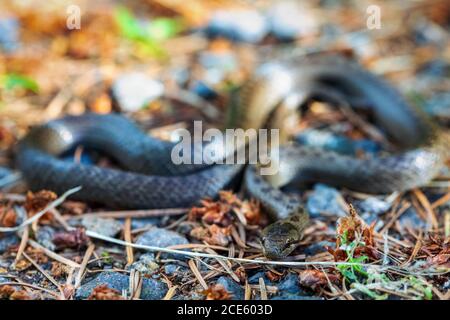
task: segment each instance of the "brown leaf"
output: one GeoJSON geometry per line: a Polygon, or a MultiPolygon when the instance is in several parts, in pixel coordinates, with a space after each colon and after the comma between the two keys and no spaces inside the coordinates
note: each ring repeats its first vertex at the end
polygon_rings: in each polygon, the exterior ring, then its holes
{"type": "MultiPolygon", "coordinates": [[[[30,191],[27,193],[26,200],[24,206],[29,216],[33,216],[40,211],[46,208],[48,204],[57,199],[57,196],[54,192],[46,190],[41,190],[41,191],[34,193],[30,191]]],[[[41,221],[53,221],[53,215],[46,213],[41,217],[41,221]]]]}
{"type": "Polygon", "coordinates": [[[361,221],[359,217],[354,209],[352,205],[350,205],[349,215],[341,218],[338,221],[337,228],[336,233],[337,231],[336,247],[340,247],[341,243],[341,238],[345,235],[348,242],[355,240],[356,233],[361,231],[361,221]]]}
{"type": "Polygon", "coordinates": [[[215,284],[211,286],[208,289],[203,292],[206,296],[206,300],[230,300],[231,296],[229,292],[225,289],[223,285],[219,284],[215,284]]]}
{"type": "Polygon", "coordinates": [[[54,233],[53,242],[58,249],[69,248],[75,248],[79,249],[87,246],[88,241],[88,237],[87,237],[83,228],[78,228],[74,230],[66,232],[66,231],[54,233]]]}
{"type": "Polygon", "coordinates": [[[4,213],[0,215],[0,226],[7,227],[12,227],[16,226],[17,219],[17,215],[15,211],[11,208],[8,208],[4,213]]]}
{"type": "Polygon", "coordinates": [[[56,278],[64,277],[65,276],[69,274],[70,270],[67,265],[63,264],[59,262],[54,261],[53,263],[52,261],[51,275],[56,278]]]}
{"type": "Polygon", "coordinates": [[[88,300],[124,300],[119,291],[108,287],[105,283],[104,285],[100,285],[94,288],[91,294],[88,298],[88,300]]]}
{"type": "Polygon", "coordinates": [[[215,245],[225,246],[229,244],[231,231],[231,227],[222,228],[214,224],[206,227],[199,226],[191,230],[190,235],[195,238],[202,241],[206,241],[208,244],[215,245]]]}
{"type": "Polygon", "coordinates": [[[334,283],[338,283],[339,281],[339,277],[335,275],[331,274],[326,274],[322,271],[321,271],[313,269],[309,270],[302,270],[299,274],[299,280],[300,284],[306,287],[312,288],[314,290],[320,286],[324,286],[329,284],[329,281],[334,283]]]}
{"type": "Polygon", "coordinates": [[[37,299],[37,296],[28,293],[27,291],[23,290],[16,289],[15,287],[8,285],[0,285],[0,299],[21,300],[32,300],[37,299]]]}

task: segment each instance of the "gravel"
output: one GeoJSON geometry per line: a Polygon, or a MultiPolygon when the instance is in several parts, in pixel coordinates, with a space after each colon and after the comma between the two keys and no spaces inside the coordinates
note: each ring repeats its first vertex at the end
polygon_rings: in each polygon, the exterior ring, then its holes
{"type": "MultiPolygon", "coordinates": [[[[89,297],[95,287],[102,285],[107,285],[109,288],[117,290],[121,292],[129,289],[129,276],[116,272],[101,272],[97,277],[82,285],[76,292],[75,299],[85,299],[89,297]]],[[[167,292],[167,286],[163,282],[153,279],[142,277],[142,289],[140,298],[144,300],[158,300],[163,298],[167,292]]]]}
{"type": "Polygon", "coordinates": [[[136,72],[124,73],[116,79],[112,86],[112,93],[119,107],[122,111],[129,112],[137,111],[162,95],[164,91],[164,87],[162,83],[153,79],[144,73],[136,72]]]}
{"type": "MultiPolygon", "coordinates": [[[[136,244],[161,247],[165,248],[170,246],[188,244],[188,240],[183,236],[178,233],[164,229],[160,228],[154,227],[140,235],[136,240],[136,244]]],[[[175,259],[185,259],[185,256],[177,254],[172,254],[162,253],[161,256],[162,259],[172,258],[175,259]]]]}
{"type": "Polygon", "coordinates": [[[346,215],[346,212],[341,204],[345,202],[337,189],[328,186],[323,184],[316,184],[312,193],[309,194],[306,205],[308,211],[312,218],[317,218],[321,216],[333,216],[342,217],[346,215]]]}

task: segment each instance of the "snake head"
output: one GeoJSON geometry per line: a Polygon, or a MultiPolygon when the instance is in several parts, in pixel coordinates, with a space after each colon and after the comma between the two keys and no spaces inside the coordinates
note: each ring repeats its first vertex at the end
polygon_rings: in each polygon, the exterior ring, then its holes
{"type": "Polygon", "coordinates": [[[267,258],[272,259],[282,259],[289,255],[298,245],[298,244],[301,239],[301,234],[297,226],[291,222],[284,220],[280,220],[266,227],[262,232],[262,245],[264,254],[267,258]]]}

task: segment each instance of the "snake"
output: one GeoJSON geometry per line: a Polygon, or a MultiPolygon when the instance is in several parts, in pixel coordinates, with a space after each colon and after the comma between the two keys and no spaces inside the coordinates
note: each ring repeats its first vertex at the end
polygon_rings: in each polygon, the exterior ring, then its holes
{"type": "MultiPolygon", "coordinates": [[[[353,60],[336,54],[320,54],[311,56],[292,57],[263,63],[231,99],[225,127],[248,129],[253,128],[278,127],[282,143],[279,148],[276,175],[261,176],[259,164],[241,164],[177,165],[170,160],[174,142],[160,140],[145,133],[136,124],[119,114],[104,115],[89,113],[78,116],[66,116],[35,127],[18,143],[16,158],[17,165],[32,190],[47,189],[62,193],[73,187],[83,186],[72,198],[122,208],[157,208],[190,207],[206,197],[216,198],[220,190],[242,186],[247,195],[256,199],[274,221],[261,231],[261,244],[266,258],[284,259],[298,246],[309,223],[309,215],[298,196],[283,191],[284,186],[304,181],[321,182],[361,192],[380,194],[406,190],[426,184],[439,173],[449,155],[449,135],[420,110],[408,103],[404,97],[386,81],[370,72],[353,60]],[[348,102],[352,107],[369,109],[374,120],[398,146],[399,152],[370,158],[358,158],[287,141],[288,130],[300,117],[299,107],[312,98],[348,102]],[[60,156],[80,145],[105,153],[120,165],[120,169],[66,161],[60,156]]],[[[193,145],[192,152],[196,153],[200,149],[193,145]]]]}

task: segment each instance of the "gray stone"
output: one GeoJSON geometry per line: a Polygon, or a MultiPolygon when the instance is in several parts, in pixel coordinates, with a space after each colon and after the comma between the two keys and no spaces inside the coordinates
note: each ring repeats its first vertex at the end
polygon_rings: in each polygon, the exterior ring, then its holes
{"type": "Polygon", "coordinates": [[[255,10],[243,10],[237,9],[235,10],[218,10],[212,14],[211,18],[206,29],[207,34],[210,36],[220,36],[228,38],[232,40],[253,43],[261,41],[268,32],[268,25],[265,17],[255,10]]]}
{"type": "MultiPolygon", "coordinates": [[[[95,287],[102,285],[107,285],[109,288],[117,290],[121,292],[129,289],[129,276],[120,273],[114,272],[101,272],[97,277],[90,281],[82,285],[76,292],[75,299],[85,299],[89,297],[95,287]]],[[[167,286],[163,282],[152,279],[146,278],[142,278],[142,282],[143,281],[141,294],[140,298],[144,300],[158,300],[163,298],[167,291],[167,286]]]]}
{"type": "Polygon", "coordinates": [[[343,207],[341,203],[345,203],[341,195],[337,189],[328,186],[323,184],[316,184],[312,193],[309,194],[306,205],[308,211],[312,218],[317,218],[321,216],[333,216],[342,217],[346,215],[346,212],[343,207]]]}
{"type": "Polygon", "coordinates": [[[388,211],[391,207],[391,203],[380,199],[376,197],[369,197],[360,202],[356,206],[359,214],[362,218],[367,224],[371,224],[373,222],[378,220],[378,216],[388,211]]]}
{"type": "Polygon", "coordinates": [[[259,278],[263,278],[265,284],[268,285],[273,285],[273,284],[267,277],[265,273],[266,272],[260,271],[249,277],[248,278],[248,283],[251,284],[258,284],[259,282],[259,278]]]}
{"type": "Polygon", "coordinates": [[[109,237],[113,237],[119,233],[122,228],[122,224],[114,219],[101,218],[97,217],[91,217],[86,217],[82,219],[81,224],[87,229],[109,237]]]}
{"type": "Polygon", "coordinates": [[[160,269],[158,264],[155,260],[155,256],[154,253],[146,253],[142,255],[141,255],[138,261],[132,264],[131,269],[134,269],[144,274],[153,274],[156,270],[160,269]]]}
{"type": "Polygon", "coordinates": [[[399,224],[400,228],[404,228],[406,226],[413,227],[411,228],[426,230],[427,226],[428,228],[427,222],[420,218],[419,214],[416,211],[413,207],[409,207],[399,218],[399,224]]]}
{"type": "Polygon", "coordinates": [[[169,276],[175,275],[177,272],[177,271],[181,269],[181,267],[175,264],[168,264],[164,266],[164,273],[169,276]]]}
{"type": "MultiPolygon", "coordinates": [[[[178,233],[161,228],[154,227],[140,235],[136,240],[136,244],[143,245],[161,247],[165,248],[170,246],[188,244],[188,240],[183,236],[178,233]]],[[[185,259],[184,255],[174,254],[176,255],[170,254],[162,253],[160,258],[167,259],[165,258],[185,259]]]]}
{"type": "Polygon", "coordinates": [[[268,20],[272,34],[278,38],[284,40],[291,40],[306,35],[312,34],[318,32],[318,24],[316,18],[309,8],[301,5],[296,1],[278,1],[269,9],[268,16],[268,20]]]}
{"type": "Polygon", "coordinates": [[[217,280],[216,284],[219,284],[223,286],[226,291],[230,294],[232,299],[235,300],[243,300],[244,298],[244,290],[241,286],[231,279],[227,277],[223,276],[217,280]]]}
{"type": "Polygon", "coordinates": [[[112,92],[114,97],[117,102],[120,109],[127,112],[133,112],[142,108],[147,104],[161,96],[164,91],[164,85],[160,82],[153,79],[144,73],[136,72],[130,72],[122,75],[116,79],[112,86],[112,92]]]}
{"type": "Polygon", "coordinates": [[[56,232],[52,227],[48,226],[44,226],[40,228],[39,228],[36,235],[36,239],[38,243],[39,243],[46,248],[52,251],[56,250],[56,246],[53,242],[54,236],[56,232]]]}
{"type": "Polygon", "coordinates": [[[0,237],[0,254],[5,252],[6,251],[11,247],[19,244],[19,239],[17,235],[13,234],[1,234],[0,237]]]}
{"type": "Polygon", "coordinates": [[[9,53],[11,53],[18,49],[20,45],[19,35],[20,27],[20,23],[18,18],[12,16],[0,18],[0,48],[9,53]]]}
{"type": "Polygon", "coordinates": [[[358,207],[361,211],[361,213],[367,213],[375,215],[379,215],[384,213],[388,210],[390,209],[391,205],[390,203],[382,200],[376,197],[369,197],[358,203],[358,207]]]}
{"type": "Polygon", "coordinates": [[[305,249],[304,250],[304,254],[306,254],[308,256],[313,256],[319,253],[327,251],[325,247],[327,246],[333,248],[334,248],[335,244],[335,243],[328,241],[320,241],[322,242],[314,243],[312,244],[305,249]]]}

